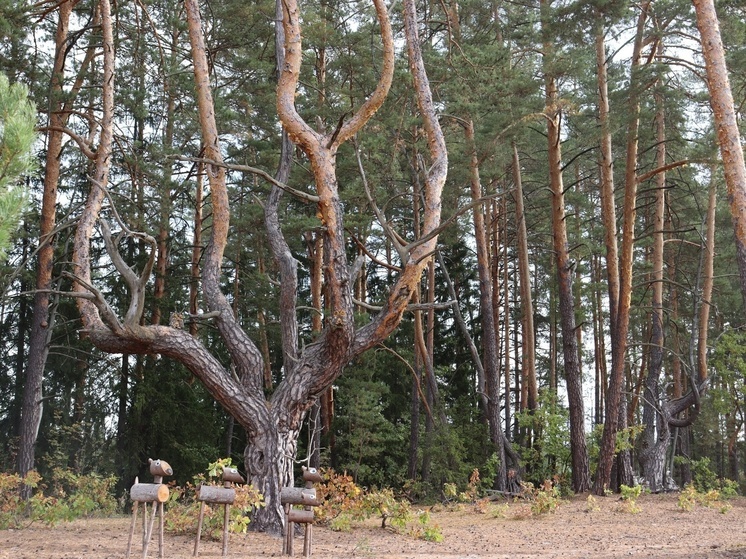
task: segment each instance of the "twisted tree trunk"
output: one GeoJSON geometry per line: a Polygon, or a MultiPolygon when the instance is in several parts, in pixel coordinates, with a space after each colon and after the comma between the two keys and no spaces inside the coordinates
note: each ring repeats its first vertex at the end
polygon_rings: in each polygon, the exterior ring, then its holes
{"type": "Polygon", "coordinates": [[[326,136],[315,132],[300,116],[294,106],[302,56],[299,7],[296,0],[282,2],[285,60],[281,66],[277,94],[277,110],[287,134],[311,161],[317,194],[305,198],[316,202],[323,236],[328,323],[315,342],[299,350],[297,337],[298,327],[295,309],[294,262],[285,244],[277,218],[278,191],[272,193],[265,220],[272,250],[280,266],[283,286],[280,293],[284,379],[269,396],[264,396],[264,356],[238,322],[221,288],[221,269],[229,232],[230,208],[197,0],[185,0],[194,71],[206,175],[209,182],[212,207],[212,231],[202,261],[202,297],[230,356],[235,372],[228,370],[199,340],[177,327],[143,323],[144,297],[155,259],[156,240],[120,225],[125,235],[137,237],[151,247],[149,260],[139,272],[129,267],[117,250],[104,220],[100,222],[110,259],[129,287],[131,300],[124,319],[120,319],[91,280],[90,242],[105,195],[111,157],[114,74],[113,44],[108,0],[101,0],[104,53],[103,109],[100,138],[91,190],[76,233],[74,252],[75,290],[85,332],[96,346],[110,353],[157,354],[180,361],[199,378],[210,393],[246,429],[248,442],[244,457],[248,479],[264,494],[266,505],[254,517],[255,528],[280,532],[283,518],[279,495],[282,488],[293,483],[293,465],[300,428],[307,411],[342,372],[347,362],[386,338],[399,324],[437,242],[442,192],[447,170],[447,152],[433,104],[416,33],[414,7],[407,4],[406,31],[414,88],[427,136],[431,162],[425,183],[421,239],[406,246],[397,246],[403,264],[400,272],[381,311],[358,330],[354,322],[351,274],[346,258],[343,208],[339,196],[335,169],[338,147],[359,132],[385,100],[393,78],[394,42],[384,1],[374,0],[382,37],[383,61],[378,86],[352,117],[326,136]]]}

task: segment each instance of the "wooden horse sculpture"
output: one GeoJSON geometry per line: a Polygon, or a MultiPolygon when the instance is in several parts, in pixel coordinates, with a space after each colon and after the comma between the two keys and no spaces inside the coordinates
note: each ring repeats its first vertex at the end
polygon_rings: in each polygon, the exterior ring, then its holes
{"type": "Polygon", "coordinates": [[[235,500],[236,494],[233,483],[243,484],[244,480],[236,468],[230,467],[224,467],[222,477],[223,487],[207,485],[202,485],[199,490],[198,496],[198,500],[201,501],[197,532],[193,556],[198,556],[200,541],[206,503],[217,504],[224,504],[224,515],[222,549],[222,556],[227,556],[228,540],[228,533],[230,514],[230,507],[235,500]]]}
{"type": "Polygon", "coordinates": [[[314,468],[302,467],[305,484],[304,488],[289,487],[281,489],[281,502],[284,506],[285,516],[285,537],[283,543],[283,554],[292,556],[294,552],[293,548],[294,536],[294,524],[305,524],[303,557],[310,557],[311,553],[312,533],[312,525],[314,521],[314,512],[312,507],[319,505],[314,484],[323,481],[319,472],[314,468]],[[302,505],[303,509],[293,508],[293,505],[302,505]]]}
{"type": "Polygon", "coordinates": [[[142,559],[146,558],[157,511],[160,518],[159,531],[159,558],[163,558],[164,510],[164,503],[168,500],[170,492],[167,485],[163,484],[163,476],[173,476],[173,470],[167,462],[159,459],[155,460],[149,459],[149,470],[154,479],[153,483],[140,483],[137,477],[130,491],[130,496],[134,504],[126,554],[127,559],[130,555],[132,542],[134,534],[139,503],[143,502],[143,544],[142,559]],[[150,501],[152,504],[149,523],[147,505],[150,501]]]}

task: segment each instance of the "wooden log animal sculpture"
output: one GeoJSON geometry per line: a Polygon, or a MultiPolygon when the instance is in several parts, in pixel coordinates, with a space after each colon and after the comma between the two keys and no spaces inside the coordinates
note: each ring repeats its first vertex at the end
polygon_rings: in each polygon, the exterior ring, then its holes
{"type": "Polygon", "coordinates": [[[305,482],[305,488],[288,487],[281,490],[281,502],[284,506],[285,516],[285,537],[283,541],[283,554],[291,556],[294,554],[293,546],[294,542],[294,524],[305,524],[303,557],[311,557],[312,527],[314,520],[314,514],[313,507],[321,504],[316,495],[316,490],[313,484],[323,481],[320,473],[314,468],[303,467],[303,478],[305,482]],[[302,505],[304,509],[295,509],[292,505],[302,505]]]}
{"type": "Polygon", "coordinates": [[[139,504],[143,502],[143,514],[142,559],[146,558],[157,511],[160,519],[159,530],[159,558],[163,558],[164,512],[164,504],[168,499],[170,494],[168,486],[162,483],[163,477],[173,475],[173,470],[169,464],[162,460],[155,460],[149,459],[149,471],[154,477],[154,483],[140,483],[137,477],[130,491],[130,498],[134,502],[126,555],[128,559],[131,551],[132,540],[134,535],[139,504]],[[150,517],[150,522],[148,522],[148,503],[152,503],[150,517]]]}
{"type": "Polygon", "coordinates": [[[226,556],[228,547],[228,534],[230,514],[230,507],[235,501],[236,493],[233,487],[233,483],[243,484],[245,480],[240,474],[236,468],[228,467],[224,467],[222,477],[224,483],[223,487],[204,485],[201,486],[198,493],[198,499],[201,503],[198,523],[197,534],[193,554],[194,558],[198,555],[206,503],[217,504],[224,504],[224,509],[223,536],[222,545],[222,556],[226,556]]]}

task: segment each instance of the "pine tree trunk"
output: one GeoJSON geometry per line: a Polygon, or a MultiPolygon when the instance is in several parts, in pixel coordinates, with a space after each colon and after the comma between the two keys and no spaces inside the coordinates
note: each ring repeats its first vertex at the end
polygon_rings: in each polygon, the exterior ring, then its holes
{"type": "Polygon", "coordinates": [[[599,165],[601,173],[601,183],[600,188],[602,221],[604,228],[604,237],[606,248],[606,258],[609,304],[609,319],[612,335],[615,327],[619,293],[619,280],[616,211],[614,187],[612,140],[609,118],[610,111],[608,91],[607,64],[603,24],[603,17],[600,13],[597,17],[595,38],[597,77],[599,96],[598,101],[600,126],[601,130],[599,157],[599,165]]]}
{"type": "MultiPolygon", "coordinates": [[[[193,238],[190,271],[189,298],[189,312],[195,315],[199,312],[199,303],[200,263],[203,250],[202,243],[202,234],[203,188],[204,166],[200,161],[197,167],[195,190],[193,225],[193,238]]],[[[198,331],[198,325],[196,321],[191,321],[189,327],[190,334],[197,337],[198,331]]]]}
{"type": "MultiPolygon", "coordinates": [[[[493,303],[492,277],[490,272],[489,255],[483,205],[477,204],[473,211],[473,218],[479,285],[480,312],[482,332],[482,346],[483,352],[482,363],[485,375],[486,389],[488,399],[487,414],[490,436],[499,458],[498,470],[495,482],[497,489],[504,490],[507,486],[507,473],[500,407],[499,358],[497,347],[497,331],[493,303]]],[[[470,159],[469,170],[472,202],[478,202],[482,197],[482,189],[479,173],[473,122],[468,119],[464,124],[470,159]]]]}
{"type": "MultiPolygon", "coordinates": [[[[643,423],[645,427],[640,458],[643,474],[650,490],[655,494],[663,489],[664,468],[670,434],[666,418],[660,418],[658,411],[661,400],[659,381],[663,366],[664,335],[663,312],[664,244],[665,188],[666,174],[662,172],[657,175],[656,184],[654,214],[652,222],[653,238],[653,247],[651,280],[652,284],[650,352],[648,369],[643,400],[643,423]]],[[[665,108],[662,96],[656,95],[657,112],[656,116],[657,142],[657,167],[662,168],[666,162],[665,108]]]]}
{"type": "MultiPolygon", "coordinates": [[[[60,3],[55,42],[55,56],[50,87],[50,108],[49,121],[50,129],[47,135],[47,147],[45,165],[44,187],[40,220],[40,230],[35,292],[28,358],[24,384],[17,470],[20,475],[24,476],[35,467],[35,448],[42,415],[42,381],[49,350],[53,319],[49,311],[49,291],[52,287],[52,278],[55,243],[53,236],[56,220],[57,189],[60,173],[60,162],[63,144],[63,128],[67,119],[63,109],[63,89],[65,61],[69,47],[68,40],[69,22],[74,4],[74,0],[68,0],[60,3]]],[[[24,498],[30,498],[30,489],[24,489],[24,498]]]]}
{"type": "MultiPolygon", "coordinates": [[[[294,459],[296,455],[299,430],[291,429],[277,429],[272,420],[276,421],[280,418],[272,418],[267,422],[257,426],[257,431],[252,433],[244,452],[244,462],[248,482],[263,495],[266,506],[257,509],[252,516],[252,529],[257,531],[277,533],[279,528],[284,525],[284,514],[280,498],[282,488],[294,486],[294,459]]],[[[291,423],[300,425],[303,419],[297,415],[291,423]]]]}
{"type": "MultiPolygon", "coordinates": [[[[562,168],[559,97],[555,79],[550,72],[544,70],[548,145],[548,153],[552,211],[552,223],[553,245],[556,266],[558,295],[564,362],[564,369],[570,413],[570,427],[573,489],[577,492],[587,491],[590,487],[590,476],[584,424],[585,419],[580,367],[576,333],[575,306],[572,285],[572,272],[573,264],[569,257],[565,215],[564,190],[562,175],[562,168]]],[[[546,25],[549,6],[548,0],[541,0],[542,26],[546,25]]],[[[547,58],[553,50],[550,44],[545,42],[545,69],[550,64],[547,58]]]]}
{"type": "Polygon", "coordinates": [[[518,265],[520,284],[522,335],[522,367],[527,384],[528,409],[533,410],[538,407],[538,385],[536,377],[535,352],[535,336],[533,314],[533,302],[530,275],[530,266],[526,225],[523,198],[523,193],[519,154],[516,143],[513,141],[513,180],[515,189],[514,198],[515,202],[517,249],[518,253],[518,265]]]}
{"type": "MultiPolygon", "coordinates": [[[[25,380],[26,341],[29,330],[30,307],[28,303],[28,298],[23,296],[19,298],[16,325],[17,332],[15,342],[15,348],[16,354],[14,366],[14,390],[12,400],[9,404],[8,417],[11,438],[3,443],[3,450],[9,455],[13,452],[11,445],[16,444],[19,438],[21,427],[21,419],[23,395],[25,380]]],[[[25,235],[22,241],[22,262],[28,259],[29,238],[25,235]]],[[[21,293],[27,292],[29,286],[25,277],[21,274],[19,287],[21,293]]]]}
{"type": "Polygon", "coordinates": [[[611,470],[616,452],[616,438],[619,426],[618,420],[624,373],[631,300],[633,256],[637,193],[637,156],[640,104],[638,90],[644,27],[647,16],[650,0],[646,0],[642,5],[638,19],[633,51],[630,86],[625,176],[625,190],[623,214],[622,244],[619,259],[619,282],[618,301],[615,318],[611,327],[612,363],[606,395],[606,415],[600,447],[599,461],[593,488],[593,492],[602,496],[611,483],[611,470]]]}
{"type": "Polygon", "coordinates": [[[710,102],[713,112],[724,170],[727,193],[735,235],[736,253],[742,298],[746,306],[746,169],[732,93],[727,70],[718,20],[713,0],[693,0],[701,41],[707,76],[706,81],[710,95],[710,102]]]}

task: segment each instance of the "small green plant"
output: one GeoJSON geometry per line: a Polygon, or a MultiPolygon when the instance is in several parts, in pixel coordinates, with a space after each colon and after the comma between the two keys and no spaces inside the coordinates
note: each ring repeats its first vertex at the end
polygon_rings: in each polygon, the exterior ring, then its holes
{"type": "Polygon", "coordinates": [[[591,494],[589,494],[586,500],[586,512],[595,512],[600,511],[600,507],[596,498],[591,494]]]}
{"type": "Polygon", "coordinates": [[[489,499],[478,499],[474,504],[474,510],[476,513],[483,514],[487,513],[489,510],[489,499]]]}
{"type": "MultiPolygon", "coordinates": [[[[432,541],[438,541],[439,529],[429,523],[429,515],[419,512],[416,516],[417,524],[412,526],[414,515],[409,500],[398,498],[390,488],[363,491],[348,474],[338,474],[330,470],[323,471],[324,483],[317,487],[317,498],[323,503],[315,509],[317,513],[316,518],[319,523],[325,523],[331,530],[349,532],[352,528],[352,523],[376,517],[381,518],[381,527],[391,529],[399,533],[408,533],[415,537],[432,541]]],[[[455,487],[444,487],[444,492],[449,491],[457,495],[457,491],[455,487]]]]}
{"type": "Polygon", "coordinates": [[[77,474],[68,469],[55,468],[52,473],[50,485],[53,489],[53,495],[65,501],[72,517],[110,516],[117,510],[117,503],[112,493],[116,482],[116,476],[103,477],[95,473],[84,475],[77,474]]]}
{"type": "MultiPolygon", "coordinates": [[[[221,480],[223,468],[232,466],[231,458],[224,458],[208,465],[205,475],[196,476],[193,483],[188,483],[181,487],[170,485],[171,492],[169,499],[169,514],[165,516],[166,528],[169,532],[184,535],[192,535],[196,533],[201,503],[197,499],[197,490],[203,484],[216,484],[221,480]]],[[[263,495],[249,484],[234,486],[236,496],[230,510],[229,529],[230,533],[245,533],[248,528],[251,513],[257,508],[264,506],[263,495]]],[[[205,504],[202,534],[207,539],[217,540],[222,537],[223,521],[223,509],[219,506],[214,509],[209,504],[205,504]]]]}
{"type": "Polygon", "coordinates": [[[539,488],[535,488],[532,483],[528,482],[521,483],[524,494],[532,501],[530,508],[530,513],[537,516],[548,513],[553,512],[559,507],[562,502],[559,489],[551,480],[545,480],[539,488]]]}
{"type": "Polygon", "coordinates": [[[443,484],[443,494],[444,498],[447,503],[455,502],[462,503],[476,503],[479,498],[481,483],[479,470],[475,467],[470,476],[469,481],[466,487],[463,491],[459,491],[457,483],[447,482],[443,484]]]}
{"type": "Polygon", "coordinates": [[[692,511],[695,507],[698,501],[698,494],[693,484],[687,484],[684,489],[680,492],[677,503],[679,510],[686,512],[692,511]]]}
{"type": "Polygon", "coordinates": [[[724,498],[719,490],[713,489],[703,493],[698,491],[694,484],[688,484],[680,493],[678,501],[678,508],[685,512],[689,512],[693,510],[697,504],[710,508],[717,509],[722,513],[726,513],[732,508],[731,504],[723,500],[724,498]]]}
{"type": "Polygon", "coordinates": [[[499,505],[495,505],[491,507],[490,513],[493,518],[507,518],[509,510],[509,506],[508,503],[503,503],[499,505]]]}
{"type": "Polygon", "coordinates": [[[699,459],[681,457],[677,456],[674,461],[679,464],[683,463],[688,464],[691,470],[693,480],[693,484],[698,492],[706,492],[712,489],[718,489],[720,485],[717,474],[710,468],[710,460],[707,456],[699,459]]]}
{"type": "Polygon", "coordinates": [[[636,514],[642,511],[641,507],[637,504],[637,500],[640,496],[642,492],[642,486],[638,485],[630,487],[623,484],[620,487],[622,503],[621,510],[632,514],[636,514]]]}
{"type": "Polygon", "coordinates": [[[112,476],[104,478],[96,474],[80,475],[69,470],[55,469],[50,479],[51,488],[42,483],[42,477],[35,471],[30,471],[24,479],[16,474],[0,473],[0,529],[21,528],[36,521],[51,525],[66,521],[71,521],[77,518],[112,514],[116,508],[116,501],[111,491],[117,479],[112,476]],[[26,502],[21,498],[20,488],[24,485],[32,489],[32,496],[26,502]]]}
{"type": "Polygon", "coordinates": [[[450,502],[456,499],[458,495],[458,488],[457,483],[447,482],[443,484],[443,494],[446,502],[450,502]]]}
{"type": "Polygon", "coordinates": [[[322,504],[315,508],[315,514],[316,522],[329,525],[333,530],[346,531],[335,527],[340,526],[349,528],[352,514],[359,506],[359,502],[363,495],[363,491],[346,472],[342,474],[337,473],[332,470],[322,470],[322,476],[325,481],[317,486],[317,498],[322,504]]]}
{"type": "Polygon", "coordinates": [[[725,478],[721,480],[720,487],[720,495],[722,500],[728,500],[734,498],[738,496],[738,482],[730,479],[725,478]]]}
{"type": "Polygon", "coordinates": [[[444,537],[440,529],[436,524],[432,524],[430,514],[426,511],[419,511],[417,514],[418,522],[418,526],[412,530],[412,535],[420,539],[438,543],[443,541],[444,537]]]}
{"type": "Polygon", "coordinates": [[[364,494],[361,503],[361,512],[364,517],[368,517],[377,516],[381,518],[381,528],[386,528],[387,521],[397,531],[402,531],[411,519],[412,515],[410,504],[408,501],[397,499],[391,489],[388,488],[364,494]]]}

